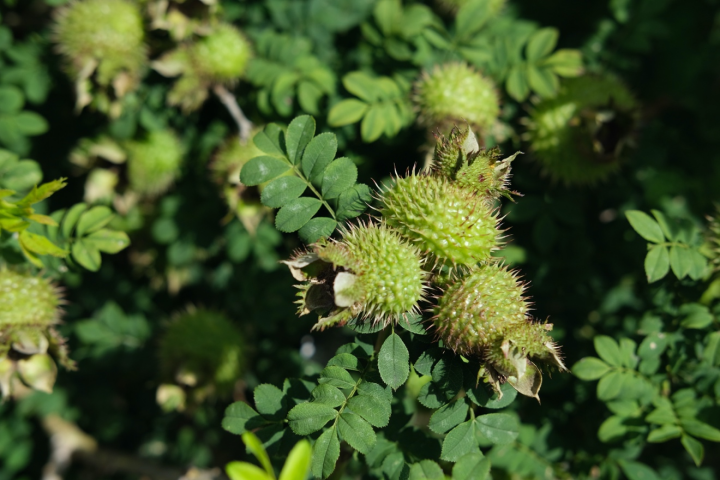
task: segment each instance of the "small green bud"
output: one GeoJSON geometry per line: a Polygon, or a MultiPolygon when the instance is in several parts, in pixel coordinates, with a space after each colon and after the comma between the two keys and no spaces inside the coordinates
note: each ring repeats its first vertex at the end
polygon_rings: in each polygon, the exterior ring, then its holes
{"type": "Polygon", "coordinates": [[[531,112],[527,137],[535,157],[541,165],[543,173],[555,180],[568,184],[592,184],[604,179],[619,169],[619,161],[632,138],[636,124],[636,103],[632,95],[620,81],[610,76],[587,76],[565,79],[557,97],[540,101],[531,112]]]}
{"type": "Polygon", "coordinates": [[[419,119],[421,123],[432,129],[437,128],[444,131],[454,124],[468,122],[474,130],[485,131],[491,127],[496,121],[500,111],[499,98],[493,82],[476,71],[466,63],[454,62],[435,67],[431,73],[425,72],[416,83],[414,98],[415,104],[420,114],[419,119]]]}
{"type": "Polygon", "coordinates": [[[296,279],[306,281],[301,287],[300,314],[305,314],[316,310],[325,315],[313,329],[322,329],[335,324],[343,324],[352,318],[359,316],[386,324],[401,319],[408,313],[417,312],[419,301],[423,299],[426,275],[418,249],[404,242],[398,234],[384,225],[363,224],[344,230],[342,240],[314,244],[312,252],[299,255],[286,262],[296,279]]]}
{"type": "Polygon", "coordinates": [[[179,175],[184,153],[182,144],[173,131],[169,130],[159,130],[150,132],[144,140],[128,142],[125,147],[128,154],[128,176],[131,188],[138,193],[149,196],[156,196],[165,192],[179,175]]]}
{"type": "Polygon", "coordinates": [[[493,250],[497,249],[501,234],[498,225],[497,212],[492,209],[483,198],[472,191],[463,189],[455,185],[448,179],[433,175],[413,174],[406,177],[397,179],[396,184],[381,194],[379,199],[382,203],[381,214],[389,226],[393,227],[404,237],[412,241],[421,251],[426,252],[444,264],[470,266],[489,259],[493,250]]]}

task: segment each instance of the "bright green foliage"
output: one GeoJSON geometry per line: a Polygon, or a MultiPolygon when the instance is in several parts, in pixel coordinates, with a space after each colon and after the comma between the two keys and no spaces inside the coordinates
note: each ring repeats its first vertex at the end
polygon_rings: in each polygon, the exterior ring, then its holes
{"type": "Polygon", "coordinates": [[[543,173],[554,180],[569,184],[592,184],[604,179],[619,169],[619,161],[630,142],[635,129],[636,115],[636,103],[632,95],[620,81],[610,76],[585,76],[565,81],[557,97],[541,101],[534,108],[531,114],[528,136],[535,157],[541,165],[543,173]]]}
{"type": "Polygon", "coordinates": [[[169,130],[151,131],[144,140],[129,142],[125,147],[128,154],[128,175],[131,188],[141,195],[156,196],[166,191],[172,184],[179,174],[184,154],[183,146],[173,131],[169,130]]]}
{"type": "Polygon", "coordinates": [[[447,11],[454,14],[462,7],[469,4],[481,4],[487,8],[491,16],[497,15],[505,5],[506,1],[504,0],[435,0],[438,6],[447,11]]]}
{"type": "MultiPolygon", "coordinates": [[[[230,462],[226,467],[226,472],[231,480],[273,480],[277,478],[271,466],[267,453],[260,440],[252,432],[247,432],[242,435],[243,440],[247,447],[259,461],[263,467],[264,471],[250,463],[242,462],[230,462]]],[[[305,480],[310,470],[312,455],[312,448],[308,440],[300,440],[290,452],[279,476],[279,480],[305,480]]]]}
{"type": "Polygon", "coordinates": [[[423,73],[422,77],[415,84],[414,102],[419,114],[420,122],[431,129],[439,128],[443,131],[447,130],[455,124],[467,122],[476,130],[484,132],[492,127],[500,112],[499,98],[496,88],[492,81],[465,63],[455,62],[435,67],[432,71],[423,73]]]}
{"type": "Polygon", "coordinates": [[[496,213],[478,196],[472,192],[459,188],[448,180],[436,176],[420,174],[412,174],[403,178],[398,178],[393,186],[381,193],[382,208],[381,214],[389,226],[395,228],[405,237],[415,243],[421,251],[426,252],[439,261],[451,265],[472,265],[490,258],[492,251],[497,249],[501,234],[496,213]]]}
{"type": "Polygon", "coordinates": [[[301,286],[300,314],[305,314],[316,310],[325,315],[314,328],[321,330],[329,326],[346,323],[350,319],[359,316],[365,320],[386,325],[392,322],[407,321],[407,314],[419,311],[418,302],[422,300],[426,274],[422,267],[423,261],[417,248],[407,243],[394,231],[381,224],[369,223],[351,227],[342,233],[342,239],[336,242],[324,242],[316,244],[310,252],[298,256],[286,262],[290,267],[295,277],[309,282],[301,286]]]}

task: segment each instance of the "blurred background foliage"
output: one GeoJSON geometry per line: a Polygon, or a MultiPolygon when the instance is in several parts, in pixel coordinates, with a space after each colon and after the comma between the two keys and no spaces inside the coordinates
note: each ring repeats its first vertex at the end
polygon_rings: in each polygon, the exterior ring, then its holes
{"type": "MultiPolygon", "coordinates": [[[[65,264],[43,259],[42,269],[66,290],[63,322],[57,329],[67,340],[77,371],[60,370],[52,393],[33,392],[0,404],[0,480],[41,478],[44,465],[54,459],[49,433],[96,443],[106,464],[92,456],[72,462],[63,478],[177,478],[192,467],[186,478],[246,457],[241,439],[220,428],[223,412],[232,401],[250,401],[252,389],[265,382],[280,386],[285,378],[317,374],[341,344],[353,340],[349,328],[309,334],[312,320],[296,317],[292,278],[279,262],[303,244],[295,233],[280,233],[274,226],[272,209],[260,203],[260,190],[239,184],[240,166],[259,153],[223,154],[241,135],[250,135],[227,95],[237,100],[243,115],[257,126],[288,123],[295,115],[314,114],[318,133],[333,131],[340,154],[353,160],[360,184],[387,181],[393,172],[424,164],[432,146],[428,128],[445,128],[415,121],[420,113],[412,92],[420,73],[447,62],[466,62],[494,80],[501,107],[498,120],[480,133],[485,145],[525,151],[513,164],[513,188],[523,194],[516,203],[504,202],[511,242],[503,252],[509,264],[523,268],[537,318],[550,318],[568,365],[598,354],[607,365],[657,377],[657,386],[676,407],[652,403],[642,393],[624,402],[569,373],[554,375],[543,387],[542,403],[519,398],[509,407],[521,419],[520,436],[512,446],[492,450],[493,478],[716,478],[720,452],[716,443],[704,441],[704,462],[696,468],[698,445],[680,447],[678,440],[646,442],[651,425],[676,425],[646,415],[661,408],[679,409],[678,402],[690,402],[689,419],[720,429],[719,284],[711,266],[690,276],[682,265],[648,283],[644,266],[646,240],[652,240],[626,220],[625,212],[657,210],[676,231],[688,233],[669,240],[700,247],[705,257],[717,259],[718,231],[705,227],[720,200],[720,3],[717,0],[510,0],[490,13],[489,2],[438,0],[400,3],[386,0],[137,0],[144,31],[143,56],[133,79],[79,72],[58,44],[58,11],[72,3],[63,0],[3,0],[0,9],[0,188],[25,191],[42,180],[68,177],[68,186],[37,206],[40,214],[69,208],[80,203],[111,207],[117,214],[108,225],[113,231],[126,231],[132,244],[111,258],[73,237],[72,258],[65,264]],[[624,83],[638,106],[619,128],[628,148],[612,151],[613,172],[601,181],[575,184],[542,163],[541,150],[531,150],[534,117],[546,104],[562,100],[566,76],[611,75],[624,83]],[[254,53],[241,79],[214,75],[168,62],[168,55],[212,34],[212,25],[224,21],[239,30],[254,53]],[[659,334],[668,343],[661,363],[643,349],[646,337],[659,334]],[[607,353],[607,348],[628,351],[627,363],[607,353]],[[595,348],[609,336],[620,344],[595,348]]],[[[2,264],[24,263],[8,232],[1,232],[2,264]]],[[[385,478],[390,474],[372,465],[368,473],[350,468],[344,478],[385,478]]],[[[577,371],[579,377],[598,379],[607,370],[577,371]]],[[[716,442],[715,432],[694,435],[716,442]]]]}

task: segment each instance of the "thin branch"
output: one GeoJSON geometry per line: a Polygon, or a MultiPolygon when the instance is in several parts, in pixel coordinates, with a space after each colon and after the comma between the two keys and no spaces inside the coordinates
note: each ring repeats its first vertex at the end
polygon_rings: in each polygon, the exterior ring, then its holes
{"type": "Polygon", "coordinates": [[[221,84],[216,84],[212,89],[226,108],[238,126],[239,132],[239,136],[241,144],[245,144],[250,137],[253,125],[245,115],[238,104],[234,95],[230,92],[221,84]]]}

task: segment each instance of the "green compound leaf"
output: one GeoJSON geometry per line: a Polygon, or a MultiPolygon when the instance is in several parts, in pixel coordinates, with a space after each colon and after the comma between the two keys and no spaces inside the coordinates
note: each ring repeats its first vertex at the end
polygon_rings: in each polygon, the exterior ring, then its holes
{"type": "Polygon", "coordinates": [[[346,399],[345,395],[336,387],[329,384],[320,384],[313,390],[311,394],[315,403],[319,403],[327,405],[331,407],[338,407],[344,403],[346,399]]]}
{"type": "Polygon", "coordinates": [[[301,403],[291,409],[287,418],[291,429],[298,435],[305,436],[319,430],[329,421],[337,417],[337,411],[330,406],[316,403],[301,403]]]}
{"type": "Polygon", "coordinates": [[[409,374],[409,353],[402,339],[396,334],[392,333],[384,342],[380,350],[378,357],[378,367],[383,381],[394,390],[395,390],[405,383],[409,374]]]}
{"type": "Polygon", "coordinates": [[[252,159],[244,165],[240,173],[240,180],[244,185],[253,186],[269,181],[288,171],[291,167],[287,162],[275,157],[265,156],[260,156],[252,159]]]}
{"type": "Polygon", "coordinates": [[[655,243],[661,243],[665,241],[665,238],[661,227],[657,222],[644,212],[636,210],[630,210],[626,212],[626,217],[635,231],[648,241],[655,243]]]}
{"type": "Polygon", "coordinates": [[[586,357],[577,362],[572,368],[572,373],[582,380],[590,381],[591,380],[596,380],[600,378],[608,372],[611,368],[606,363],[599,359],[594,357],[586,357]]]}
{"type": "Polygon", "coordinates": [[[79,219],[76,230],[76,235],[79,237],[83,237],[86,233],[91,233],[100,229],[110,222],[114,218],[114,214],[107,206],[96,206],[83,213],[79,219]]]}
{"type": "Polygon", "coordinates": [[[516,417],[503,413],[492,413],[477,417],[475,421],[478,431],[483,434],[486,438],[494,444],[501,445],[511,443],[518,437],[520,425],[516,417]]]}
{"type": "Polygon", "coordinates": [[[368,143],[373,142],[379,138],[384,133],[386,126],[386,121],[384,115],[384,109],[381,104],[373,104],[368,110],[361,123],[361,136],[363,140],[368,143]]]}
{"type": "Polygon", "coordinates": [[[464,422],[469,408],[466,402],[462,399],[458,399],[442,407],[431,415],[428,427],[434,432],[441,434],[445,433],[454,428],[461,423],[464,422]]]}
{"type": "Polygon", "coordinates": [[[358,184],[341,193],[337,200],[336,216],[338,221],[342,221],[359,216],[365,211],[372,200],[372,194],[369,187],[364,184],[358,184]]]}
{"type": "Polygon", "coordinates": [[[647,438],[648,442],[653,443],[659,443],[667,441],[671,439],[677,438],[681,436],[683,432],[682,428],[676,425],[669,424],[665,424],[660,427],[651,431],[647,438]]]}
{"type": "Polygon", "coordinates": [[[368,454],[376,441],[376,435],[371,425],[365,420],[358,415],[345,410],[340,416],[337,423],[340,436],[344,440],[353,448],[363,454],[368,454]]]}
{"type": "Polygon", "coordinates": [[[72,246],[72,255],[74,260],[80,265],[88,270],[95,272],[98,271],[101,265],[101,255],[99,251],[92,242],[90,242],[85,239],[81,239],[76,241],[72,246]]]}
{"type": "Polygon", "coordinates": [[[682,247],[675,245],[670,247],[669,255],[670,265],[673,272],[678,279],[684,278],[690,271],[692,267],[693,259],[691,251],[689,248],[682,247]]]}
{"type": "Polygon", "coordinates": [[[358,371],[362,368],[360,368],[359,360],[356,356],[349,353],[339,353],[333,357],[328,361],[327,366],[337,366],[348,370],[358,371]]]}
{"type": "Polygon", "coordinates": [[[307,184],[300,178],[293,176],[283,176],[272,181],[264,188],[261,194],[261,200],[264,205],[274,208],[279,208],[285,205],[291,201],[299,197],[307,189],[307,184]]]}
{"type": "Polygon", "coordinates": [[[594,338],[594,345],[595,349],[601,358],[611,366],[619,367],[622,366],[622,357],[619,345],[613,338],[603,335],[599,335],[594,338]]]}
{"type": "Polygon", "coordinates": [[[347,99],[338,103],[331,108],[328,114],[328,124],[333,127],[339,127],[355,123],[361,120],[369,107],[368,103],[355,99],[347,99]]]}
{"type": "Polygon", "coordinates": [[[275,224],[277,229],[282,232],[290,233],[298,230],[308,223],[313,216],[318,212],[322,205],[321,201],[315,198],[306,197],[302,197],[292,201],[281,208],[276,215],[275,224]]]}
{"type": "Polygon", "coordinates": [[[258,149],[267,154],[279,157],[285,157],[285,134],[282,128],[278,124],[270,123],[262,131],[255,135],[253,142],[258,149]]]}
{"type": "Polygon", "coordinates": [[[49,255],[61,258],[64,258],[69,252],[57,246],[44,236],[32,233],[26,230],[24,230],[19,234],[18,239],[23,249],[38,255],[49,255]]]}
{"type": "Polygon", "coordinates": [[[316,126],[314,118],[308,115],[304,115],[293,119],[288,127],[286,135],[286,146],[289,160],[294,164],[298,164],[308,143],[314,138],[316,126]]]}
{"type": "Polygon", "coordinates": [[[506,81],[506,90],[511,97],[517,101],[522,101],[527,97],[530,91],[530,87],[528,81],[526,71],[520,66],[514,66],[510,71],[506,81]]]}
{"type": "Polygon", "coordinates": [[[457,426],[447,434],[442,444],[441,459],[452,462],[457,462],[460,458],[478,448],[475,437],[474,426],[474,421],[467,421],[457,426]]]}
{"type": "Polygon", "coordinates": [[[478,452],[474,452],[465,455],[459,459],[452,469],[452,480],[483,480],[488,479],[491,465],[490,461],[484,457],[482,453],[478,452]]]}
{"type": "Polygon", "coordinates": [[[340,442],[337,437],[336,428],[333,426],[324,432],[317,440],[313,448],[312,474],[316,477],[327,478],[335,470],[335,466],[340,454],[340,442]]]}
{"type": "Polygon", "coordinates": [[[377,428],[381,428],[387,426],[389,422],[391,414],[391,405],[384,397],[365,395],[351,397],[348,403],[348,407],[355,413],[359,415],[367,421],[373,426],[377,428]]]}
{"type": "Polygon", "coordinates": [[[445,476],[441,467],[435,462],[431,460],[422,460],[422,461],[411,466],[410,471],[409,480],[445,480],[445,476]]]}
{"type": "Polygon", "coordinates": [[[285,406],[285,400],[283,392],[278,388],[273,385],[267,384],[261,384],[254,389],[254,399],[256,407],[259,413],[269,420],[275,421],[279,421],[284,419],[286,411],[285,406]]]}
{"type": "Polygon", "coordinates": [[[660,480],[660,478],[654,470],[645,464],[639,462],[624,460],[622,459],[617,462],[629,480],[660,480]]]}
{"type": "Polygon", "coordinates": [[[704,422],[694,419],[690,419],[688,420],[681,420],[681,425],[688,434],[707,440],[715,442],[720,442],[720,430],[719,430],[704,422]]]}
{"type": "Polygon", "coordinates": [[[375,79],[363,72],[350,72],[343,77],[342,82],[346,89],[350,92],[366,102],[371,103],[375,102],[378,99],[377,94],[378,90],[376,87],[375,79]]]}
{"type": "Polygon", "coordinates": [[[669,271],[670,263],[669,253],[667,248],[661,245],[653,245],[650,249],[645,259],[644,265],[648,282],[648,283],[652,283],[665,277],[669,271]]]}
{"type": "Polygon", "coordinates": [[[544,28],[535,32],[530,38],[526,46],[526,57],[528,61],[533,63],[536,62],[550,54],[557,44],[559,33],[557,29],[553,28],[544,28]]]}
{"type": "Polygon", "coordinates": [[[597,395],[599,399],[605,401],[614,399],[619,395],[622,388],[623,375],[619,371],[613,370],[601,378],[597,386],[597,395]]]}
{"type": "Polygon", "coordinates": [[[324,93],[322,89],[314,82],[302,79],[298,85],[298,101],[302,110],[303,110],[314,115],[319,115],[319,102],[324,93]]]}
{"type": "Polygon", "coordinates": [[[556,75],[548,68],[540,68],[533,66],[527,66],[527,76],[530,87],[542,97],[549,98],[555,96],[559,88],[559,81],[556,75]]]}
{"type": "Polygon", "coordinates": [[[356,382],[352,377],[347,370],[337,366],[329,366],[321,371],[319,382],[321,384],[328,384],[341,389],[350,389],[355,388],[356,382]]]}
{"type": "Polygon", "coordinates": [[[338,197],[344,192],[351,188],[355,183],[357,179],[358,173],[356,165],[348,157],[341,157],[332,162],[325,170],[322,181],[322,194],[325,199],[333,199],[338,197]]]}
{"type": "Polygon", "coordinates": [[[476,1],[472,2],[465,2],[458,11],[456,18],[455,37],[458,39],[465,39],[471,36],[483,27],[487,21],[491,18],[489,4],[491,2],[476,1]]]}
{"type": "Polygon", "coordinates": [[[317,217],[312,219],[299,230],[298,234],[302,241],[308,244],[316,242],[320,239],[329,237],[334,231],[337,226],[337,222],[331,218],[327,217],[317,217]]]}
{"type": "Polygon", "coordinates": [[[239,435],[263,425],[265,421],[254,409],[244,402],[238,401],[228,406],[222,421],[222,427],[231,433],[239,435]]]}
{"type": "Polygon", "coordinates": [[[302,160],[302,170],[305,177],[311,180],[316,185],[320,184],[323,174],[328,165],[333,161],[337,152],[337,139],[335,135],[331,133],[322,133],[312,139],[305,150],[302,160]]]}
{"type": "Polygon", "coordinates": [[[683,446],[692,458],[696,466],[700,466],[704,457],[704,448],[701,442],[692,437],[688,435],[682,435],[681,442],[683,446]]]}
{"type": "Polygon", "coordinates": [[[583,71],[583,63],[582,54],[579,50],[569,49],[559,49],[551,55],[540,61],[537,65],[541,66],[550,67],[555,74],[564,77],[575,77],[581,75],[583,71]]]}
{"type": "Polygon", "coordinates": [[[73,231],[80,217],[85,210],[89,207],[85,203],[80,203],[72,206],[67,212],[64,216],[62,220],[60,229],[63,237],[67,239],[71,237],[73,231]]]}
{"type": "Polygon", "coordinates": [[[117,253],[130,245],[130,240],[128,236],[125,232],[106,229],[101,229],[101,230],[94,232],[83,238],[83,242],[93,247],[101,252],[112,254],[117,253]]]}

